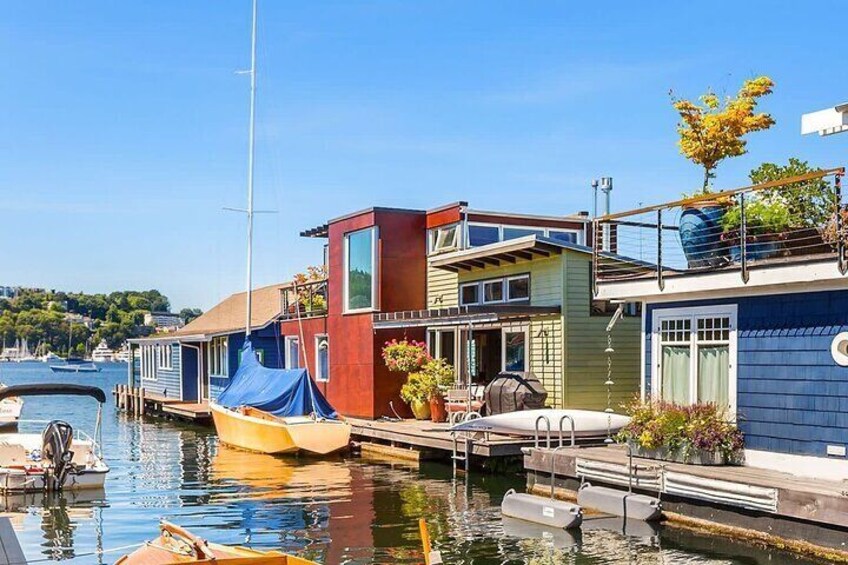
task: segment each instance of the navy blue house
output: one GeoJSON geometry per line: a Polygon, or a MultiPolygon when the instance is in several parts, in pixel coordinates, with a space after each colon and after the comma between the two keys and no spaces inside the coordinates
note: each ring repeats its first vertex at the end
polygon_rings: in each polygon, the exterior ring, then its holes
{"type": "MultiPolygon", "coordinates": [[[[192,403],[214,400],[238,368],[239,354],[245,341],[245,293],[238,293],[229,297],[178,331],[129,341],[135,361],[131,366],[130,384],[143,387],[148,395],[164,397],[192,403]]],[[[254,290],[251,321],[251,340],[263,365],[280,369],[284,366],[283,345],[278,322],[281,316],[282,292],[287,285],[273,285],[254,290]]]]}

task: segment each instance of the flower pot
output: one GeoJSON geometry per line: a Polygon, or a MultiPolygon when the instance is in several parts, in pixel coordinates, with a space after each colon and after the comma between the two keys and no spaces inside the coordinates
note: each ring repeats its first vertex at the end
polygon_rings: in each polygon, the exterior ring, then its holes
{"type": "Polygon", "coordinates": [[[447,413],[445,405],[445,400],[443,396],[439,396],[430,399],[429,408],[430,408],[431,418],[432,422],[445,422],[447,419],[447,413]]]}
{"type": "MultiPolygon", "coordinates": [[[[753,261],[766,259],[778,256],[783,252],[783,234],[774,234],[752,235],[748,234],[746,241],[746,261],[753,261]]],[[[735,263],[741,262],[741,242],[738,235],[729,240],[730,247],[729,248],[731,261],[735,263]]]]}
{"type": "Polygon", "coordinates": [[[414,400],[409,404],[414,416],[418,420],[426,420],[431,417],[430,404],[428,401],[420,400],[414,400]]]}
{"type": "Polygon", "coordinates": [[[686,464],[708,466],[716,466],[734,464],[740,461],[738,457],[727,459],[723,453],[715,451],[699,450],[695,450],[686,456],[681,450],[675,451],[670,451],[667,447],[662,447],[655,449],[646,449],[632,441],[627,441],[628,444],[632,450],[634,456],[645,458],[686,464]]]}
{"type": "Polygon", "coordinates": [[[679,235],[681,243],[689,268],[702,268],[722,266],[727,263],[727,250],[721,239],[722,228],[721,222],[726,210],[725,206],[717,202],[708,201],[684,208],[680,218],[679,227],[679,235]]]}

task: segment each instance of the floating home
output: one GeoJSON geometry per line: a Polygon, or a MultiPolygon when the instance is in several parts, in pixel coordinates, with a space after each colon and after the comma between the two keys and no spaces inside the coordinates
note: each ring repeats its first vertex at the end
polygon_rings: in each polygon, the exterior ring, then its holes
{"type": "MultiPolygon", "coordinates": [[[[845,248],[846,212],[838,189],[843,170],[835,169],[801,180],[830,182],[827,201],[835,204],[804,226],[775,233],[743,227],[737,232],[721,232],[721,226],[710,220],[710,202],[675,202],[599,218],[596,233],[615,230],[616,254],[605,251],[600,237],[595,239],[594,299],[622,300],[641,304],[643,315],[641,350],[641,396],[682,403],[709,401],[724,406],[745,434],[745,458],[748,465],[837,480],[848,477],[848,280],[848,259],[845,248]]],[[[756,200],[766,187],[754,187],[725,193],[736,202],[756,200]]]]}
{"type": "MultiPolygon", "coordinates": [[[[129,341],[131,350],[130,385],[143,387],[147,395],[186,402],[204,402],[216,397],[236,371],[240,352],[244,342],[244,325],[246,317],[245,292],[232,295],[178,331],[129,341]]],[[[278,368],[285,365],[278,323],[281,315],[281,294],[289,285],[278,284],[254,289],[251,319],[251,339],[263,365],[278,368]]]]}
{"type": "MultiPolygon", "coordinates": [[[[607,326],[615,308],[608,302],[592,299],[591,287],[590,221],[588,215],[546,216],[477,211],[460,202],[427,211],[373,208],[349,214],[302,233],[306,237],[324,239],[329,279],[313,283],[314,292],[326,294],[325,308],[292,308],[290,291],[280,326],[289,359],[300,358],[332,404],[343,414],[371,419],[407,413],[398,395],[404,377],[387,371],[381,358],[381,348],[390,339],[426,340],[433,356],[444,358],[456,368],[457,385],[466,385],[469,373],[473,384],[484,385],[502,371],[532,371],[547,389],[549,406],[602,409],[607,407],[607,326]]],[[[639,318],[625,317],[616,325],[612,335],[618,355],[613,370],[612,404],[614,408],[638,394],[639,318]]]]}

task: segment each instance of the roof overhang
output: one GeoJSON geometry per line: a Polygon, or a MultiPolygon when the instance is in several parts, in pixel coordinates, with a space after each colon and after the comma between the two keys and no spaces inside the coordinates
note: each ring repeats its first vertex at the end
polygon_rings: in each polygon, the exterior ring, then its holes
{"type": "Polygon", "coordinates": [[[570,250],[588,254],[592,253],[591,248],[580,245],[566,243],[535,235],[531,235],[482,246],[433,256],[428,260],[431,266],[456,272],[494,267],[558,255],[566,250],[570,250]]]}
{"type": "Polygon", "coordinates": [[[691,273],[664,273],[662,289],[655,277],[621,281],[598,281],[596,299],[603,300],[641,301],[652,302],[726,297],[755,294],[787,293],[795,290],[802,291],[829,290],[835,288],[845,288],[848,283],[848,276],[841,274],[837,262],[831,259],[822,261],[797,261],[790,264],[751,266],[747,283],[743,282],[739,269],[691,273]]]}
{"type": "Polygon", "coordinates": [[[497,323],[497,322],[530,318],[540,316],[558,315],[562,312],[560,306],[500,305],[475,306],[383,313],[374,313],[373,318],[373,326],[375,330],[386,329],[421,327],[462,326],[497,323]]]}
{"type": "Polygon", "coordinates": [[[300,237],[315,238],[327,238],[329,234],[329,229],[328,224],[324,224],[300,232],[300,237]]]}
{"type": "Polygon", "coordinates": [[[848,131],[848,103],[844,103],[824,110],[803,114],[801,120],[801,131],[802,135],[814,133],[824,136],[848,131]]]}

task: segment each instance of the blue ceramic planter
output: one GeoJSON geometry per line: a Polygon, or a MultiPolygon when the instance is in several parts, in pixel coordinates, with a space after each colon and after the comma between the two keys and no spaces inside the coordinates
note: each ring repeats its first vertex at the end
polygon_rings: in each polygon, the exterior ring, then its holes
{"type": "MultiPolygon", "coordinates": [[[[783,247],[781,242],[773,240],[748,240],[746,247],[746,260],[751,261],[766,259],[773,257],[779,254],[783,247]]],[[[730,258],[735,263],[741,262],[741,245],[736,244],[730,247],[730,258]]]]}
{"type": "Polygon", "coordinates": [[[721,266],[728,262],[728,255],[727,250],[721,239],[722,228],[721,220],[725,213],[725,207],[717,204],[705,204],[697,208],[687,208],[682,212],[679,224],[679,235],[681,243],[689,268],[700,268],[721,266]]]}

